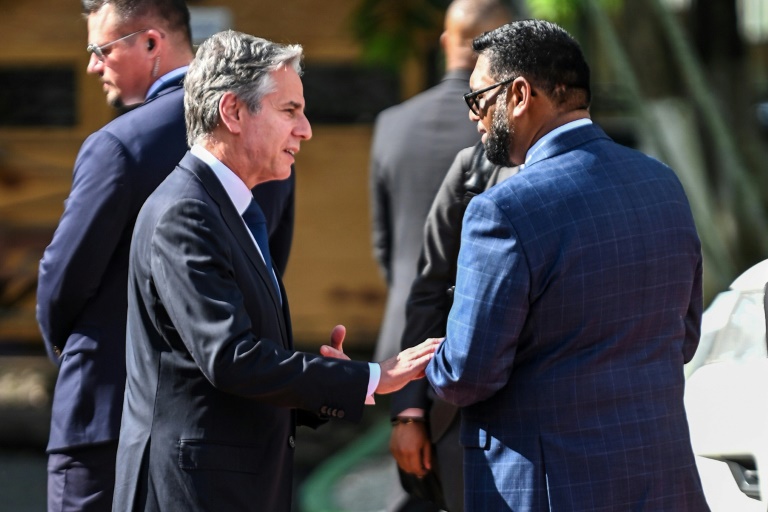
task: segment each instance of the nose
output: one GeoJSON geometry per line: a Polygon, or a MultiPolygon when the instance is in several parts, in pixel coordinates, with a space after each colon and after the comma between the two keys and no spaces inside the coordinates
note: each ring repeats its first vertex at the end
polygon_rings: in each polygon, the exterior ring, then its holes
{"type": "Polygon", "coordinates": [[[469,117],[470,121],[474,122],[478,122],[481,118],[478,114],[476,114],[471,110],[469,110],[469,117]]]}
{"type": "Polygon", "coordinates": [[[294,130],[295,135],[301,139],[306,140],[311,139],[312,135],[312,130],[309,122],[306,116],[302,112],[301,116],[294,130]]]}
{"type": "Polygon", "coordinates": [[[87,73],[94,74],[98,74],[101,70],[101,66],[103,66],[103,63],[95,54],[91,53],[87,67],[87,73]]]}

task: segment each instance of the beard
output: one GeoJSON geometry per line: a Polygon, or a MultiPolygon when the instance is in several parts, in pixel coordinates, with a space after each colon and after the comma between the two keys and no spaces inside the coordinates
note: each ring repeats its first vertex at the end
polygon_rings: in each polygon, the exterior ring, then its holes
{"type": "Polygon", "coordinates": [[[123,101],[121,97],[117,96],[109,96],[108,95],[107,100],[108,105],[118,110],[123,110],[126,106],[123,101]]]}
{"type": "Polygon", "coordinates": [[[509,152],[514,130],[509,124],[507,113],[506,98],[506,92],[502,92],[499,96],[496,102],[497,107],[493,115],[490,132],[488,134],[485,144],[486,156],[489,161],[497,165],[506,166],[510,166],[510,156],[509,152]]]}

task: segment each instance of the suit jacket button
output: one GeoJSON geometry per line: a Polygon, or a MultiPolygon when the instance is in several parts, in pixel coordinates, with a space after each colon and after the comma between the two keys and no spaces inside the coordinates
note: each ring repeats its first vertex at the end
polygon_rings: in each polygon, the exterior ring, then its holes
{"type": "Polygon", "coordinates": [[[295,439],[293,435],[291,435],[290,437],[289,435],[288,443],[291,448],[295,448],[295,439]]]}
{"type": "Polygon", "coordinates": [[[340,420],[341,419],[343,418],[345,414],[343,410],[339,410],[337,414],[337,416],[340,420]]]}
{"type": "Polygon", "coordinates": [[[320,413],[323,415],[327,415],[328,413],[328,407],[324,405],[320,409],[320,413]]]}

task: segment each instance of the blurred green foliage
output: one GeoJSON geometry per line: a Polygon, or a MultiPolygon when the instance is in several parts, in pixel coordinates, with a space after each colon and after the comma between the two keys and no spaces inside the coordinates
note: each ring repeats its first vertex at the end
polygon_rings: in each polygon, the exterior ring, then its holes
{"type": "MultiPolygon", "coordinates": [[[[546,19],[564,25],[570,25],[583,9],[584,0],[527,0],[527,5],[532,17],[546,19]]],[[[616,11],[621,5],[624,0],[599,0],[602,7],[610,11],[616,11]]]]}
{"type": "Polygon", "coordinates": [[[362,47],[362,61],[368,64],[380,66],[398,72],[405,61],[419,52],[422,46],[419,41],[424,35],[441,31],[443,15],[451,0],[361,0],[352,17],[351,28],[354,35],[362,47]]]}
{"type": "MultiPolygon", "coordinates": [[[[422,49],[421,37],[437,34],[442,30],[443,15],[451,0],[360,0],[357,7],[353,12],[349,25],[354,37],[360,42],[362,49],[362,61],[366,64],[383,67],[397,73],[409,58],[417,56],[422,49]]],[[[559,23],[567,27],[571,25],[583,9],[584,0],[506,0],[514,12],[524,11],[525,16],[546,19],[559,23]],[[524,4],[524,9],[520,7],[514,4],[524,4]]],[[[620,8],[624,0],[599,0],[601,5],[610,12],[620,8]]]]}
{"type": "MultiPolygon", "coordinates": [[[[756,77],[768,76],[768,71],[756,68],[739,28],[737,0],[698,1],[683,10],[671,10],[664,0],[505,0],[519,17],[547,19],[562,25],[581,41],[593,68],[593,85],[600,80],[624,100],[621,115],[632,119],[637,136],[648,144],[644,149],[674,167],[686,188],[702,241],[705,265],[705,300],[709,300],[749,267],[768,257],[768,178],[764,162],[768,160],[768,145],[757,123],[755,100],[761,97],[756,77]]],[[[427,56],[428,44],[436,45],[448,0],[361,0],[352,20],[353,31],[363,48],[363,61],[398,72],[409,58],[427,56]]]]}

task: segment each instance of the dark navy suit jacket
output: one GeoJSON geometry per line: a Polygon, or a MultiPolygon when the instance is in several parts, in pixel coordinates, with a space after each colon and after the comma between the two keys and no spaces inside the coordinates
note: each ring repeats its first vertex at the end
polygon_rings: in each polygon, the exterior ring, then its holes
{"type": "Polygon", "coordinates": [[[368,363],[332,359],[293,351],[288,301],[281,286],[280,297],[244,222],[214,172],[198,158],[188,153],[173,173],[150,195],[138,217],[131,248],[128,294],[127,384],[117,460],[116,486],[113,504],[114,511],[290,511],[296,424],[317,424],[320,418],[332,416],[357,421],[362,416],[369,377],[368,363]]]}
{"type": "MultiPolygon", "coordinates": [[[[60,366],[54,395],[48,451],[59,451],[71,447],[118,440],[125,379],[125,343],[129,246],[136,216],[147,197],[173,169],[187,149],[183,110],[183,90],[180,84],[169,83],[145,103],[117,118],[87,138],[81,148],[75,163],[72,188],[56,231],[40,262],[37,295],[37,318],[49,357],[60,366]]],[[[293,175],[290,180],[265,184],[263,191],[254,191],[267,216],[270,233],[274,235],[275,247],[271,249],[278,271],[283,271],[290,246],[293,222],[293,175]]]]}
{"type": "Polygon", "coordinates": [[[461,441],[465,449],[466,510],[587,511],[646,510],[707,511],[693,456],[683,401],[683,366],[693,355],[699,339],[702,304],[702,262],[699,239],[683,188],[672,170],[647,156],[614,143],[595,125],[568,130],[544,144],[519,173],[474,198],[467,208],[463,225],[454,302],[448,318],[447,336],[427,368],[427,377],[441,398],[463,407],[461,441]]]}

